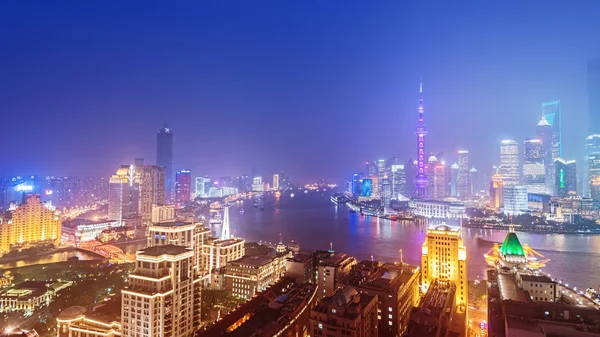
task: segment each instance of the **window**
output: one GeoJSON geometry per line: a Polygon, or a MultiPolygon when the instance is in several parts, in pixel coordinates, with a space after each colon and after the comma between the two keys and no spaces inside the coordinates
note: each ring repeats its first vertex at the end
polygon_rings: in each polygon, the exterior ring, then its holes
{"type": "Polygon", "coordinates": [[[323,329],[323,324],[321,323],[319,323],[318,326],[319,329],[323,329]]]}
{"type": "Polygon", "coordinates": [[[389,312],[392,312],[392,307],[389,307],[389,312]]]}
{"type": "Polygon", "coordinates": [[[336,313],[336,309],[332,309],[331,311],[332,313],[336,313]]]}

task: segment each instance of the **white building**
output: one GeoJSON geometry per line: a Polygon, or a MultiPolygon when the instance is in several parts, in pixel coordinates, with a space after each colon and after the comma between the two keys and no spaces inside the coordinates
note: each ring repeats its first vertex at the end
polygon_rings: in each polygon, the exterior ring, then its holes
{"type": "Polygon", "coordinates": [[[415,200],[408,203],[413,210],[414,215],[430,218],[451,219],[457,219],[465,216],[466,209],[464,204],[461,202],[453,202],[429,200],[415,200]]]}
{"type": "Polygon", "coordinates": [[[503,212],[507,215],[518,215],[522,214],[528,210],[528,194],[526,186],[508,186],[504,185],[504,208],[503,212]]]}
{"type": "Polygon", "coordinates": [[[194,316],[193,250],[183,246],[166,245],[150,247],[137,252],[135,271],[129,275],[129,284],[122,292],[122,313],[121,317],[122,337],[154,336],[186,337],[193,335],[195,324],[194,316]]]}
{"type": "Polygon", "coordinates": [[[505,186],[514,186],[518,185],[520,180],[519,157],[519,148],[518,143],[514,140],[502,140],[500,147],[500,161],[499,174],[502,176],[505,186]]]}
{"type": "Polygon", "coordinates": [[[208,193],[207,185],[210,183],[210,179],[203,177],[196,177],[195,180],[195,197],[207,197],[208,193]]]}
{"type": "Polygon", "coordinates": [[[252,191],[264,191],[264,185],[262,181],[262,177],[258,176],[253,178],[252,189],[252,191]]]}
{"type": "Polygon", "coordinates": [[[175,205],[153,205],[151,222],[154,224],[164,222],[174,221],[176,217],[175,214],[175,205]]]}

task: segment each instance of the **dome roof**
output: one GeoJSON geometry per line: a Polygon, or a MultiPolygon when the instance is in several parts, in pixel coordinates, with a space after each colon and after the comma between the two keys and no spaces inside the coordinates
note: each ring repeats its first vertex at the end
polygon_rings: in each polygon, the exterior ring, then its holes
{"type": "Polygon", "coordinates": [[[525,256],[523,248],[516,234],[516,233],[510,231],[505,238],[505,239],[500,248],[501,254],[505,256],[508,255],[514,255],[525,256]]]}
{"type": "Polygon", "coordinates": [[[431,163],[436,162],[438,161],[437,157],[436,157],[432,155],[432,156],[429,157],[428,162],[431,163]]]}
{"type": "Polygon", "coordinates": [[[60,313],[57,318],[63,320],[69,320],[77,318],[87,312],[86,308],[82,306],[72,306],[67,308],[60,313]]]}

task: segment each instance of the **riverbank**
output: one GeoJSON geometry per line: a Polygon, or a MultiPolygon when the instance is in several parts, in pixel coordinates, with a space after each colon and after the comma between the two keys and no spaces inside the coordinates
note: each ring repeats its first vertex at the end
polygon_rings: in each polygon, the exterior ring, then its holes
{"type": "Polygon", "coordinates": [[[496,223],[492,224],[488,223],[473,223],[468,221],[463,223],[462,227],[469,228],[487,230],[498,230],[507,231],[512,228],[518,232],[539,234],[543,234],[584,235],[600,235],[600,228],[591,230],[579,230],[569,225],[563,226],[559,228],[553,228],[547,227],[541,228],[524,226],[516,224],[512,224],[496,223]]]}

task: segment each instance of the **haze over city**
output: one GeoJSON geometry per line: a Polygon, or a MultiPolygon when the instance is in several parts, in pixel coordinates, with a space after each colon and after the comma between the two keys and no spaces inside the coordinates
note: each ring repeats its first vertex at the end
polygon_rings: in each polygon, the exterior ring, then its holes
{"type": "Polygon", "coordinates": [[[586,61],[600,55],[598,2],[463,2],[457,3],[381,1],[375,2],[199,2],[180,7],[137,2],[107,3],[75,2],[4,2],[0,4],[2,52],[0,56],[0,110],[4,119],[5,156],[12,159],[0,168],[0,175],[35,174],[109,176],[117,166],[141,156],[151,163],[155,161],[156,132],[166,123],[174,132],[174,168],[189,168],[196,174],[240,175],[255,167],[265,175],[282,169],[300,181],[322,178],[340,180],[363,168],[365,160],[399,155],[403,160],[414,159],[414,130],[418,100],[419,78],[423,77],[426,124],[429,130],[428,151],[452,153],[461,148],[470,150],[470,164],[489,173],[498,160],[498,144],[504,137],[520,140],[534,136],[543,101],[562,100],[563,146],[567,159],[583,159],[583,144],[588,118],[586,61]]]}

